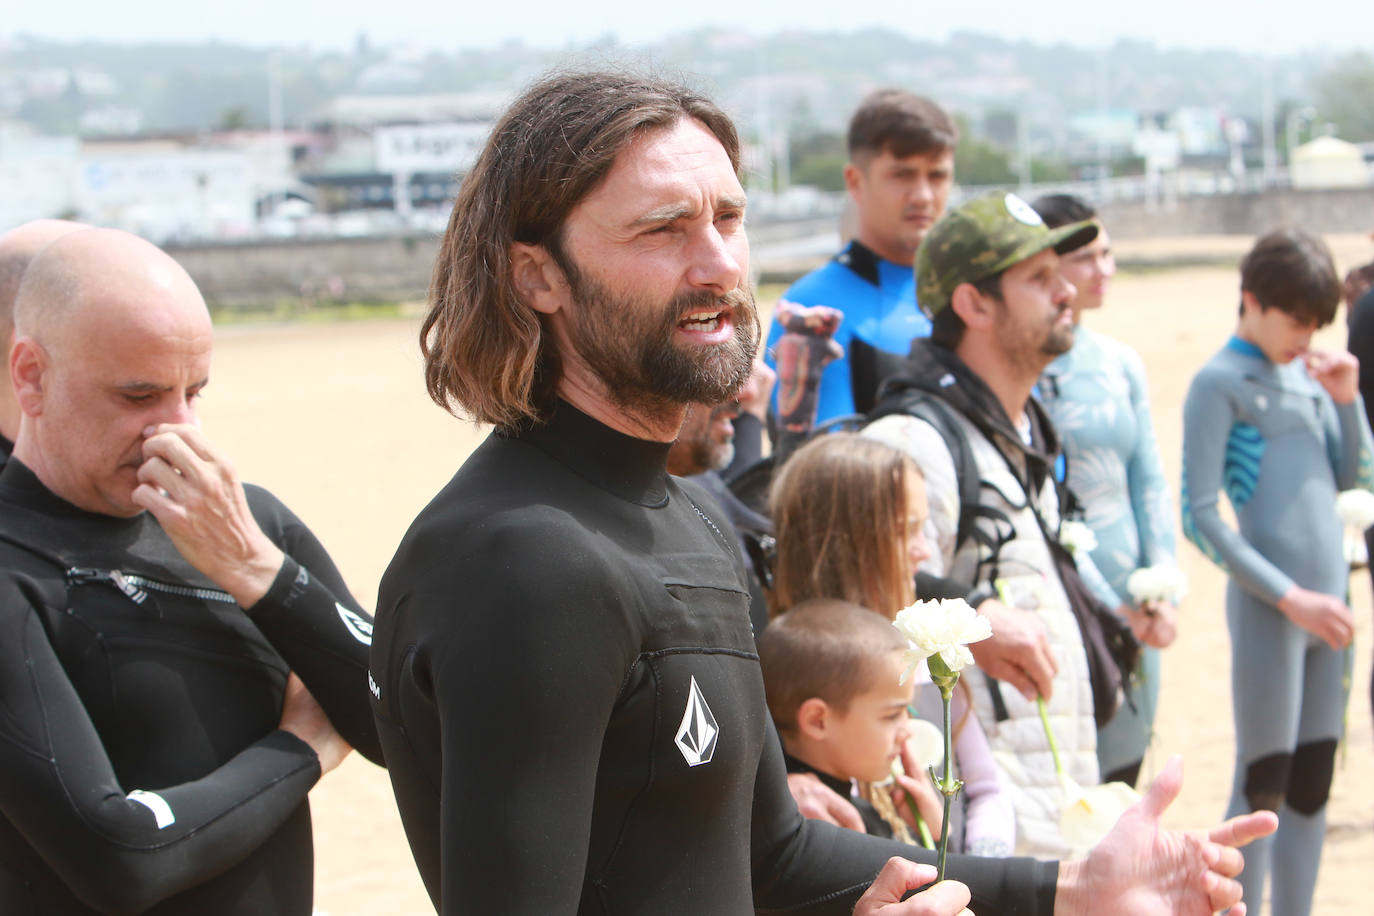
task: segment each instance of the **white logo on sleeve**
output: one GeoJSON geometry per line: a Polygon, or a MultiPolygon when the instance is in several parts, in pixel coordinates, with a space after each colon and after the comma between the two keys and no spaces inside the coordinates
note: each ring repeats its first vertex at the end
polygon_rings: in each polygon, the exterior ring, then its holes
{"type": "Polygon", "coordinates": [[[718,735],[718,725],[693,675],[690,685],[690,694],[683,717],[674,741],[690,767],[709,763],[713,757],[718,735]]]}
{"type": "Polygon", "coordinates": [[[373,624],[336,601],[336,609],[346,629],[359,642],[368,646],[372,645],[373,624]]]}
{"type": "Polygon", "coordinates": [[[167,801],[156,793],[144,790],[135,790],[127,795],[128,800],[145,806],[154,814],[157,828],[162,830],[175,823],[175,817],[167,801]]]}

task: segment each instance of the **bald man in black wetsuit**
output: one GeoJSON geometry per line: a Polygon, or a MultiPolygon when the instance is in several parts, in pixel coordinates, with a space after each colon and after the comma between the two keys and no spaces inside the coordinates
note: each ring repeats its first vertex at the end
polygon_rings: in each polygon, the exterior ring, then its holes
{"type": "Polygon", "coordinates": [[[314,864],[307,791],[354,746],[375,762],[381,755],[368,703],[366,660],[371,627],[321,545],[299,519],[263,489],[243,486],[195,422],[193,402],[207,382],[213,333],[204,304],[186,272],[157,248],[127,233],[84,228],[47,245],[25,272],[16,308],[16,336],[9,369],[22,416],[13,455],[0,474],[0,800],[0,911],[7,916],[150,913],[165,916],[310,916],[314,864]]]}
{"type": "Polygon", "coordinates": [[[711,102],[681,87],[625,74],[575,73],[540,81],[513,104],[462,186],[435,270],[431,310],[422,331],[429,393],[496,428],[416,520],[382,581],[371,662],[378,727],[408,838],[434,905],[444,913],[864,914],[954,916],[972,899],[975,911],[1001,914],[1210,912],[1237,899],[1238,844],[1273,828],[1271,818],[1248,816],[1217,828],[1211,838],[1159,831],[1157,817],[1179,786],[1174,765],[1089,859],[1074,864],[954,858],[951,880],[898,903],[902,893],[931,881],[935,870],[893,857],[926,852],[801,818],[787,789],[780,745],[766,713],[739,560],[718,521],[722,512],[703,490],[665,474],[666,457],[689,402],[712,404],[729,398],[747,376],[760,330],[747,286],[748,254],[735,127],[711,102]]]}
{"type": "MultiPolygon", "coordinates": [[[[87,227],[80,223],[55,219],[37,219],[23,224],[0,235],[0,346],[7,358],[14,325],[14,308],[23,274],[28,265],[46,245],[65,234],[87,227]]],[[[0,373],[0,467],[7,460],[18,432],[20,414],[7,370],[0,373]]]]}

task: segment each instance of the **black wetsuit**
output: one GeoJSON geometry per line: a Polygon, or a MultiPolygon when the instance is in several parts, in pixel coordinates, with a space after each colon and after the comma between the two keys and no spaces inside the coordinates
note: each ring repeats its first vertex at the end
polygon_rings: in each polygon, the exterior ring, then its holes
{"type": "Polygon", "coordinates": [[[254,517],[288,558],[267,595],[247,613],[183,560],[150,513],[127,519],[84,512],[55,496],[16,458],[0,472],[0,910],[6,916],[107,913],[261,916],[310,916],[312,903],[313,856],[307,792],[320,776],[319,760],[305,741],[278,729],[288,668],[299,673],[343,737],[374,762],[381,755],[367,701],[366,656],[370,625],[319,542],[282,504],[261,488],[246,488],[254,517]]]}
{"type": "MultiPolygon", "coordinates": [[[[669,445],[627,438],[561,402],[549,424],[520,434],[491,434],[413,524],[382,582],[372,663],[379,731],[410,844],[430,894],[443,913],[745,914],[755,911],[846,915],[888,857],[913,849],[801,818],[787,789],[781,747],[767,713],[739,563],[717,523],[721,511],[702,491],[663,472],[669,445]]],[[[974,907],[999,914],[1051,912],[1056,866],[1027,860],[959,860],[951,870],[974,888],[974,907]]]]}
{"type": "Polygon", "coordinates": [[[813,774],[827,787],[852,803],[859,814],[867,834],[889,839],[894,836],[894,830],[891,824],[884,819],[872,802],[865,798],[853,794],[854,787],[852,781],[841,779],[817,768],[789,754],[784,753],[784,762],[788,774],[813,774]]]}

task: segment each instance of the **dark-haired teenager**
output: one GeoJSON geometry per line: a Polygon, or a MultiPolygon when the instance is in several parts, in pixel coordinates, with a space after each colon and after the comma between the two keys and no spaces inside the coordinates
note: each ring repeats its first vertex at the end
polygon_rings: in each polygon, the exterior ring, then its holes
{"type": "Polygon", "coordinates": [[[1349,572],[1342,548],[1343,530],[1335,506],[1338,491],[1370,483],[1370,435],[1358,394],[1358,360],[1345,351],[1310,351],[1311,334],[1333,320],[1341,289],[1329,251],[1321,241],[1302,231],[1283,230],[1261,237],[1241,263],[1241,311],[1235,335],[1195,375],[1184,406],[1182,522],[1185,534],[1230,575],[1225,609],[1232,643],[1232,688],[1237,750],[1230,813],[1270,809],[1281,816],[1277,836],[1256,843],[1242,878],[1246,898],[1259,902],[1272,869],[1272,912],[1302,916],[1310,911],[1325,831],[1325,813],[1347,692],[1343,682],[1345,656],[1353,634],[1353,617],[1345,602],[1349,572]],[[1218,511],[1220,491],[1226,490],[1238,527],[1227,526],[1218,511]]]}

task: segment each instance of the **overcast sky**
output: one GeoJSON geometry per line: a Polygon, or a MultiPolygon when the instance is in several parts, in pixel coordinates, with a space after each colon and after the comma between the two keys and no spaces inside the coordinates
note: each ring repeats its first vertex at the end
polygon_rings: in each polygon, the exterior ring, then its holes
{"type": "Polygon", "coordinates": [[[241,0],[212,3],[160,0],[62,0],[58,2],[11,1],[0,22],[0,35],[27,32],[63,40],[90,38],[115,41],[219,39],[253,44],[309,44],[319,47],[348,47],[361,31],[375,42],[429,48],[491,47],[514,37],[534,46],[558,47],[611,33],[628,45],[707,25],[734,27],[760,35],[784,29],[845,30],[876,25],[939,41],[958,29],[976,30],[1044,44],[1060,40],[1093,48],[1125,36],[1151,41],[1162,47],[1234,49],[1263,54],[1285,54],[1301,50],[1343,51],[1374,48],[1374,15],[1357,0],[1139,0],[1000,0],[935,1],[889,0],[865,6],[833,0],[532,0],[521,3],[497,3],[480,0],[241,0]]]}

